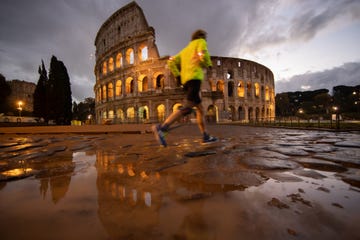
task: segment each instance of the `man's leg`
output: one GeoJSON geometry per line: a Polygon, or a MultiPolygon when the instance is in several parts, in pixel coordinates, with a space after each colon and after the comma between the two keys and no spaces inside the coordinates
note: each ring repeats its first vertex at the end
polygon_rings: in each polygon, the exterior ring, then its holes
{"type": "Polygon", "coordinates": [[[206,132],[206,130],[204,118],[204,112],[202,104],[201,103],[196,106],[197,112],[196,111],[197,115],[197,123],[200,131],[202,135],[206,132]]]}

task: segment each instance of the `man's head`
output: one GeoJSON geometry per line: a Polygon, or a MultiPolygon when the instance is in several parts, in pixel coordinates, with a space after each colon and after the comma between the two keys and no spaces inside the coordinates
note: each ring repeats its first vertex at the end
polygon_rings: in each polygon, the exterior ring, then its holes
{"type": "Polygon", "coordinates": [[[200,39],[205,39],[206,41],[207,34],[204,30],[200,29],[198,30],[196,30],[192,35],[192,36],[191,40],[200,39]]]}

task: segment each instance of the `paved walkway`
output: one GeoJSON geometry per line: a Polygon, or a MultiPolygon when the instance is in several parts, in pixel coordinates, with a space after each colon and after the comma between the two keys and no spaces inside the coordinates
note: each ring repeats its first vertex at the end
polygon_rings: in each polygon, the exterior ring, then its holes
{"type": "Polygon", "coordinates": [[[119,125],[94,125],[72,126],[37,126],[15,127],[0,127],[0,133],[7,134],[27,134],[62,133],[134,133],[134,134],[138,133],[142,133],[149,132],[151,128],[151,124],[121,124],[119,125]]]}
{"type": "Polygon", "coordinates": [[[360,239],[359,223],[360,219],[360,135],[356,133],[222,125],[208,125],[210,133],[220,138],[220,142],[204,146],[200,144],[200,135],[196,125],[185,125],[167,134],[168,148],[159,147],[152,134],[140,134],[149,132],[151,125],[127,125],[103,125],[0,128],[0,152],[0,239],[86,239],[90,240],[115,239],[154,239],[158,240],[177,239],[305,239],[360,239]]]}

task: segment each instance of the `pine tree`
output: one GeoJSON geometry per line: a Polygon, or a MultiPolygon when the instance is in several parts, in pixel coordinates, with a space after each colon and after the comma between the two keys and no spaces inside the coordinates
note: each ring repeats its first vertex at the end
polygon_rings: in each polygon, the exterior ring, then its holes
{"type": "Polygon", "coordinates": [[[48,102],[46,96],[46,89],[48,82],[47,72],[45,68],[43,60],[42,61],[42,65],[40,66],[38,71],[40,76],[34,93],[33,108],[34,114],[35,116],[40,118],[44,118],[45,122],[48,122],[48,108],[47,106],[48,102]]]}
{"type": "Polygon", "coordinates": [[[71,93],[70,80],[65,66],[62,61],[58,61],[56,57],[52,55],[50,66],[49,78],[47,90],[48,94],[48,100],[50,109],[49,114],[50,118],[55,120],[57,124],[63,124],[68,125],[71,123],[72,115],[72,100],[71,93]]]}
{"type": "Polygon", "coordinates": [[[9,85],[6,81],[5,77],[1,74],[0,75],[0,113],[5,113],[10,110],[9,103],[7,102],[8,98],[11,94],[11,89],[9,85]]]}

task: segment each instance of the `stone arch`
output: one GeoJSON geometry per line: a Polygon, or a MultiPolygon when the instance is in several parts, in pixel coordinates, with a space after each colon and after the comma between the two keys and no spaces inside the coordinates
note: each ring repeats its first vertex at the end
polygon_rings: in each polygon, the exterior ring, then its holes
{"type": "Polygon", "coordinates": [[[178,110],[182,107],[184,106],[180,103],[175,103],[172,108],[173,113],[174,112],[178,110]]]}
{"type": "Polygon", "coordinates": [[[102,94],[101,95],[102,91],[101,87],[100,86],[97,90],[96,98],[97,102],[101,102],[102,100],[101,96],[102,94]]]}
{"type": "Polygon", "coordinates": [[[104,60],[102,70],[102,74],[105,75],[107,74],[107,62],[105,61],[104,60]]]}
{"type": "Polygon", "coordinates": [[[116,116],[118,120],[123,121],[124,121],[125,117],[124,115],[124,111],[120,108],[119,107],[116,111],[116,116]]]}
{"type": "Polygon", "coordinates": [[[146,75],[143,74],[139,76],[138,81],[138,92],[148,91],[147,90],[147,79],[146,75]],[[144,78],[145,80],[145,81],[146,85],[145,83],[146,90],[144,90],[144,78]]]}
{"type": "Polygon", "coordinates": [[[224,93],[224,81],[222,80],[218,80],[220,81],[217,81],[216,87],[216,91],[218,91],[224,93]]]}
{"type": "Polygon", "coordinates": [[[263,121],[264,120],[266,115],[265,109],[264,105],[261,110],[261,121],[263,121]]]}
{"type": "Polygon", "coordinates": [[[106,85],[103,85],[102,88],[102,100],[105,101],[107,100],[107,89],[106,85]]]}
{"type": "Polygon", "coordinates": [[[255,113],[255,118],[256,122],[258,122],[260,118],[260,109],[257,107],[256,106],[255,113]]]}
{"type": "Polygon", "coordinates": [[[235,107],[231,105],[231,106],[228,107],[229,117],[228,115],[229,120],[235,121],[236,119],[236,112],[235,107]]]}
{"type": "Polygon", "coordinates": [[[145,44],[141,44],[139,48],[138,55],[138,57],[140,61],[144,61],[148,60],[148,46],[145,44]]]}
{"type": "Polygon", "coordinates": [[[149,120],[149,110],[148,106],[144,105],[146,106],[143,106],[139,107],[138,111],[138,115],[141,121],[144,121],[142,122],[149,120]]]}
{"type": "Polygon", "coordinates": [[[163,73],[159,72],[158,72],[154,74],[154,89],[164,89],[165,85],[165,77],[163,73]]]}
{"type": "Polygon", "coordinates": [[[218,110],[216,106],[217,105],[209,105],[207,109],[206,116],[206,120],[209,122],[217,122],[218,116],[218,110]]]}
{"type": "Polygon", "coordinates": [[[107,119],[107,115],[108,117],[107,112],[108,111],[103,111],[102,114],[102,119],[107,119]]]}
{"type": "Polygon", "coordinates": [[[234,95],[234,82],[233,81],[229,81],[228,84],[228,95],[229,97],[233,97],[234,95]]]}
{"type": "Polygon", "coordinates": [[[122,67],[123,63],[122,54],[120,53],[118,53],[116,57],[116,68],[118,68],[122,67]]]}
{"type": "Polygon", "coordinates": [[[133,107],[129,107],[128,109],[127,107],[126,116],[129,121],[133,121],[135,118],[135,108],[133,107]]]}
{"type": "Polygon", "coordinates": [[[239,106],[238,109],[238,120],[242,121],[246,120],[245,109],[241,106],[239,106]]]}
{"type": "Polygon", "coordinates": [[[255,91],[255,97],[259,97],[260,95],[260,84],[259,83],[255,83],[254,85],[255,91]]]}
{"type": "Polygon", "coordinates": [[[128,77],[126,80],[126,86],[125,84],[126,90],[126,94],[133,93],[134,93],[134,81],[132,77],[128,77]]]}
{"type": "Polygon", "coordinates": [[[270,95],[269,88],[267,85],[265,88],[265,101],[269,101],[270,99],[270,95]]]}
{"type": "Polygon", "coordinates": [[[249,122],[250,122],[254,121],[254,115],[253,117],[254,111],[252,107],[249,107],[248,110],[248,118],[249,122]]]}
{"type": "Polygon", "coordinates": [[[252,84],[253,83],[249,82],[247,84],[247,96],[250,97],[253,95],[251,93],[252,89],[252,84]]]}
{"type": "Polygon", "coordinates": [[[245,90],[244,83],[243,81],[239,81],[238,85],[237,90],[238,97],[244,97],[245,95],[245,90]]]}
{"type": "Polygon", "coordinates": [[[157,118],[159,122],[161,122],[165,120],[165,105],[163,104],[159,104],[156,109],[157,113],[157,118]]]}
{"type": "Polygon", "coordinates": [[[109,84],[108,82],[107,91],[108,89],[107,93],[108,91],[107,95],[109,99],[112,99],[113,97],[113,84],[111,81],[109,84]]]}
{"type": "Polygon", "coordinates": [[[108,63],[108,68],[110,72],[114,71],[114,61],[112,57],[110,57],[108,63]]]}
{"type": "Polygon", "coordinates": [[[113,110],[109,110],[108,113],[108,118],[110,119],[114,119],[114,111],[113,110]]]}
{"type": "Polygon", "coordinates": [[[232,70],[228,70],[226,76],[227,80],[234,79],[234,74],[232,70]]]}
{"type": "Polygon", "coordinates": [[[149,77],[145,76],[142,81],[142,91],[144,91],[144,92],[149,90],[149,83],[148,78],[149,77]]]}
{"type": "Polygon", "coordinates": [[[134,64],[134,50],[132,48],[128,48],[130,49],[127,49],[126,54],[126,58],[127,64],[134,64]]]}
{"type": "Polygon", "coordinates": [[[122,82],[121,80],[117,80],[116,83],[115,92],[116,96],[121,96],[122,94],[122,82]]]}

